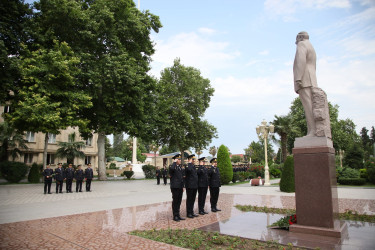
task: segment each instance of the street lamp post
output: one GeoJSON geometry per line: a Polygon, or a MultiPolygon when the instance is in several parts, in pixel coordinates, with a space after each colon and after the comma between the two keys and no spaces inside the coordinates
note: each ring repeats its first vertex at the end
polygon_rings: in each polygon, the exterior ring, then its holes
{"type": "Polygon", "coordinates": [[[270,186],[269,177],[268,156],[267,158],[267,141],[268,135],[273,133],[274,131],[274,125],[270,124],[267,124],[267,123],[264,119],[261,123],[261,125],[257,126],[256,131],[259,137],[263,138],[264,140],[265,161],[265,181],[264,185],[266,186],[270,186]]]}

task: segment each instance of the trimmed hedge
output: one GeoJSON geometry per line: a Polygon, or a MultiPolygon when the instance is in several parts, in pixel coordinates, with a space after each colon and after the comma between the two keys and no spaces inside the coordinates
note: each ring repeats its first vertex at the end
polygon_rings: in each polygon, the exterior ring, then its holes
{"type": "Polygon", "coordinates": [[[221,184],[228,184],[233,178],[233,171],[232,164],[230,158],[229,153],[226,146],[222,145],[221,145],[218,150],[217,157],[217,168],[218,166],[220,172],[220,176],[221,184]]]}
{"type": "Polygon", "coordinates": [[[31,168],[29,172],[28,178],[28,182],[33,183],[39,183],[40,181],[40,170],[39,172],[40,166],[38,164],[34,163],[33,163],[31,168]]]}
{"type": "Polygon", "coordinates": [[[134,175],[134,171],[125,171],[120,175],[125,176],[126,176],[127,179],[132,179],[130,178],[134,175]]]}
{"type": "Polygon", "coordinates": [[[367,177],[370,182],[374,184],[375,184],[375,167],[370,167],[372,168],[368,168],[367,171],[367,177]]]}
{"type": "Polygon", "coordinates": [[[239,180],[239,173],[237,172],[233,172],[232,184],[233,183],[234,183],[239,180]]]}
{"type": "Polygon", "coordinates": [[[364,185],[366,183],[366,179],[364,178],[339,178],[338,181],[339,184],[344,185],[364,185]]]}
{"type": "Polygon", "coordinates": [[[287,157],[284,164],[284,168],[281,175],[280,186],[280,191],[285,192],[295,192],[295,185],[294,166],[294,160],[293,155],[291,155],[287,157]]]}
{"type": "Polygon", "coordinates": [[[3,178],[9,182],[13,183],[17,183],[21,181],[26,175],[29,168],[27,165],[21,162],[12,162],[6,161],[0,163],[0,170],[3,177],[3,178]]]}
{"type": "Polygon", "coordinates": [[[142,168],[143,172],[144,172],[146,180],[147,179],[154,179],[156,176],[156,167],[151,165],[143,165],[142,168]]]}

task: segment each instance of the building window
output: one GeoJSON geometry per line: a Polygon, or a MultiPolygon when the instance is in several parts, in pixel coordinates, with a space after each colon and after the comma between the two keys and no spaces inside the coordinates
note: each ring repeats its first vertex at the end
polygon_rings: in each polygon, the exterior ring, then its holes
{"type": "Polygon", "coordinates": [[[4,112],[2,113],[10,113],[11,111],[10,106],[4,106],[4,112]]]}
{"type": "Polygon", "coordinates": [[[56,163],[55,162],[55,155],[53,154],[47,154],[47,163],[48,165],[56,163]]]}
{"type": "Polygon", "coordinates": [[[92,136],[88,137],[88,139],[86,141],[86,146],[92,146],[92,136]]]}
{"type": "Polygon", "coordinates": [[[54,134],[48,133],[48,143],[56,143],[56,134],[54,134]]]}
{"type": "Polygon", "coordinates": [[[33,132],[28,132],[30,131],[26,132],[26,140],[29,142],[35,142],[35,133],[33,132]]]}
{"type": "Polygon", "coordinates": [[[85,165],[89,164],[90,162],[91,164],[91,156],[86,156],[85,159],[85,165]]]}
{"type": "Polygon", "coordinates": [[[32,163],[33,159],[33,154],[29,153],[25,153],[24,156],[24,162],[25,164],[30,163],[32,163]]]}

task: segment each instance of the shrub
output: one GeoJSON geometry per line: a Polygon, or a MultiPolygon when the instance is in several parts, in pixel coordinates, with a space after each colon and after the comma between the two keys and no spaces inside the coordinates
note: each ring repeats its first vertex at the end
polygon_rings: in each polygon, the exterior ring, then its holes
{"type": "Polygon", "coordinates": [[[239,172],[239,181],[242,181],[240,182],[244,181],[249,178],[250,174],[250,172],[239,172]]]}
{"type": "Polygon", "coordinates": [[[257,178],[257,177],[256,173],[252,172],[248,172],[248,178],[250,179],[257,178]]]}
{"type": "Polygon", "coordinates": [[[275,178],[280,178],[281,174],[281,171],[278,169],[274,168],[270,168],[270,171],[269,171],[271,175],[275,178]]]}
{"type": "Polygon", "coordinates": [[[232,180],[233,176],[233,170],[231,162],[229,155],[229,153],[226,146],[222,145],[219,148],[217,155],[217,157],[218,167],[220,172],[220,176],[221,184],[227,184],[232,180]]]}
{"type": "Polygon", "coordinates": [[[367,169],[360,169],[360,178],[365,178],[366,180],[368,176],[367,172],[367,169]]]}
{"type": "Polygon", "coordinates": [[[363,159],[364,153],[362,147],[357,143],[353,143],[346,152],[345,154],[344,161],[345,165],[347,165],[351,168],[359,169],[363,168],[363,159]]]}
{"type": "Polygon", "coordinates": [[[114,170],[119,169],[116,165],[115,163],[111,163],[109,166],[109,169],[116,169],[114,170]]]}
{"type": "Polygon", "coordinates": [[[344,167],[346,168],[342,168],[344,169],[340,171],[340,178],[359,178],[360,176],[360,174],[358,170],[348,167],[344,167]]]}
{"type": "Polygon", "coordinates": [[[368,179],[371,183],[375,184],[375,169],[373,166],[372,168],[368,168],[367,171],[368,179]]]}
{"type": "Polygon", "coordinates": [[[256,177],[261,176],[263,179],[264,175],[264,166],[260,164],[256,163],[255,163],[251,165],[249,170],[248,171],[255,173],[255,175],[256,177]]]}
{"type": "Polygon", "coordinates": [[[239,180],[239,172],[233,172],[232,184],[233,183],[234,183],[239,180]]]}
{"type": "Polygon", "coordinates": [[[365,162],[365,167],[368,168],[375,168],[375,159],[374,157],[370,157],[370,159],[365,162]]]}
{"type": "Polygon", "coordinates": [[[143,165],[142,168],[143,172],[144,172],[146,180],[147,179],[154,179],[156,174],[156,167],[148,164],[149,165],[143,165]]]}
{"type": "Polygon", "coordinates": [[[127,179],[132,179],[130,178],[134,175],[134,171],[125,171],[120,175],[122,176],[126,176],[127,179]]]}
{"type": "Polygon", "coordinates": [[[4,179],[5,179],[9,182],[13,183],[17,183],[23,179],[26,175],[29,168],[26,164],[19,162],[12,162],[7,161],[0,163],[0,170],[4,179]]]}
{"type": "Polygon", "coordinates": [[[294,169],[294,160],[293,155],[289,155],[286,159],[284,165],[284,169],[281,176],[280,185],[280,191],[285,192],[295,192],[295,188],[294,169]]]}
{"type": "Polygon", "coordinates": [[[341,185],[364,185],[366,183],[366,179],[364,178],[339,178],[338,181],[341,185]]]}
{"type": "Polygon", "coordinates": [[[39,183],[40,181],[40,170],[39,172],[40,166],[38,164],[34,163],[33,163],[29,172],[28,178],[28,182],[33,183],[39,183]]]}

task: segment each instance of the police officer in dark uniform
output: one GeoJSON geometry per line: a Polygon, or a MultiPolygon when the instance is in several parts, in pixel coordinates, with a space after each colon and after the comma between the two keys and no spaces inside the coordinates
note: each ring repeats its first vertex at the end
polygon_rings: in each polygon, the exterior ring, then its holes
{"type": "Polygon", "coordinates": [[[199,163],[199,166],[197,171],[198,177],[198,201],[199,215],[204,215],[208,213],[204,211],[204,209],[206,198],[209,183],[208,176],[208,167],[205,166],[205,157],[202,157],[198,159],[199,163]]]}
{"type": "Polygon", "coordinates": [[[82,169],[81,170],[81,165],[78,165],[77,169],[74,174],[74,178],[76,179],[76,192],[82,192],[82,184],[84,177],[84,173],[82,169]]]}
{"type": "Polygon", "coordinates": [[[158,166],[156,170],[157,185],[160,185],[161,172],[158,166]]]}
{"type": "Polygon", "coordinates": [[[211,210],[212,212],[216,212],[221,211],[221,210],[217,208],[217,203],[219,195],[221,183],[220,180],[220,173],[218,168],[217,167],[217,163],[216,158],[214,158],[210,160],[211,166],[208,173],[209,179],[210,196],[211,210]]]}
{"type": "Polygon", "coordinates": [[[173,157],[174,161],[172,165],[169,167],[170,181],[170,185],[172,196],[172,204],[173,216],[173,220],[178,222],[181,220],[186,220],[180,216],[180,208],[184,189],[185,169],[182,167],[181,162],[180,154],[178,154],[173,157]]]}
{"type": "Polygon", "coordinates": [[[88,166],[85,170],[86,187],[86,192],[91,192],[91,182],[93,178],[93,171],[91,167],[91,163],[88,163],[87,166],[88,166]]]}
{"type": "Polygon", "coordinates": [[[51,194],[51,187],[53,174],[53,170],[50,167],[50,165],[47,165],[46,169],[43,170],[44,182],[44,194],[46,194],[47,192],[47,188],[48,186],[48,194],[51,194]]]}
{"type": "Polygon", "coordinates": [[[165,165],[164,165],[163,169],[161,171],[164,183],[164,185],[168,185],[167,184],[168,170],[167,169],[165,165]]]}
{"type": "Polygon", "coordinates": [[[187,197],[186,202],[187,217],[190,218],[198,217],[198,215],[194,213],[194,205],[197,193],[198,185],[198,177],[195,165],[194,166],[195,155],[193,154],[188,156],[188,164],[185,170],[185,177],[186,175],[185,181],[186,193],[187,197]]]}
{"type": "Polygon", "coordinates": [[[62,168],[62,164],[60,163],[58,163],[58,168],[56,168],[54,173],[55,173],[54,177],[56,181],[56,193],[64,193],[62,192],[64,177],[64,170],[62,168]]]}
{"type": "Polygon", "coordinates": [[[72,164],[69,164],[68,168],[65,169],[66,188],[66,192],[68,193],[72,193],[72,184],[74,176],[74,169],[72,168],[72,164]]]}

